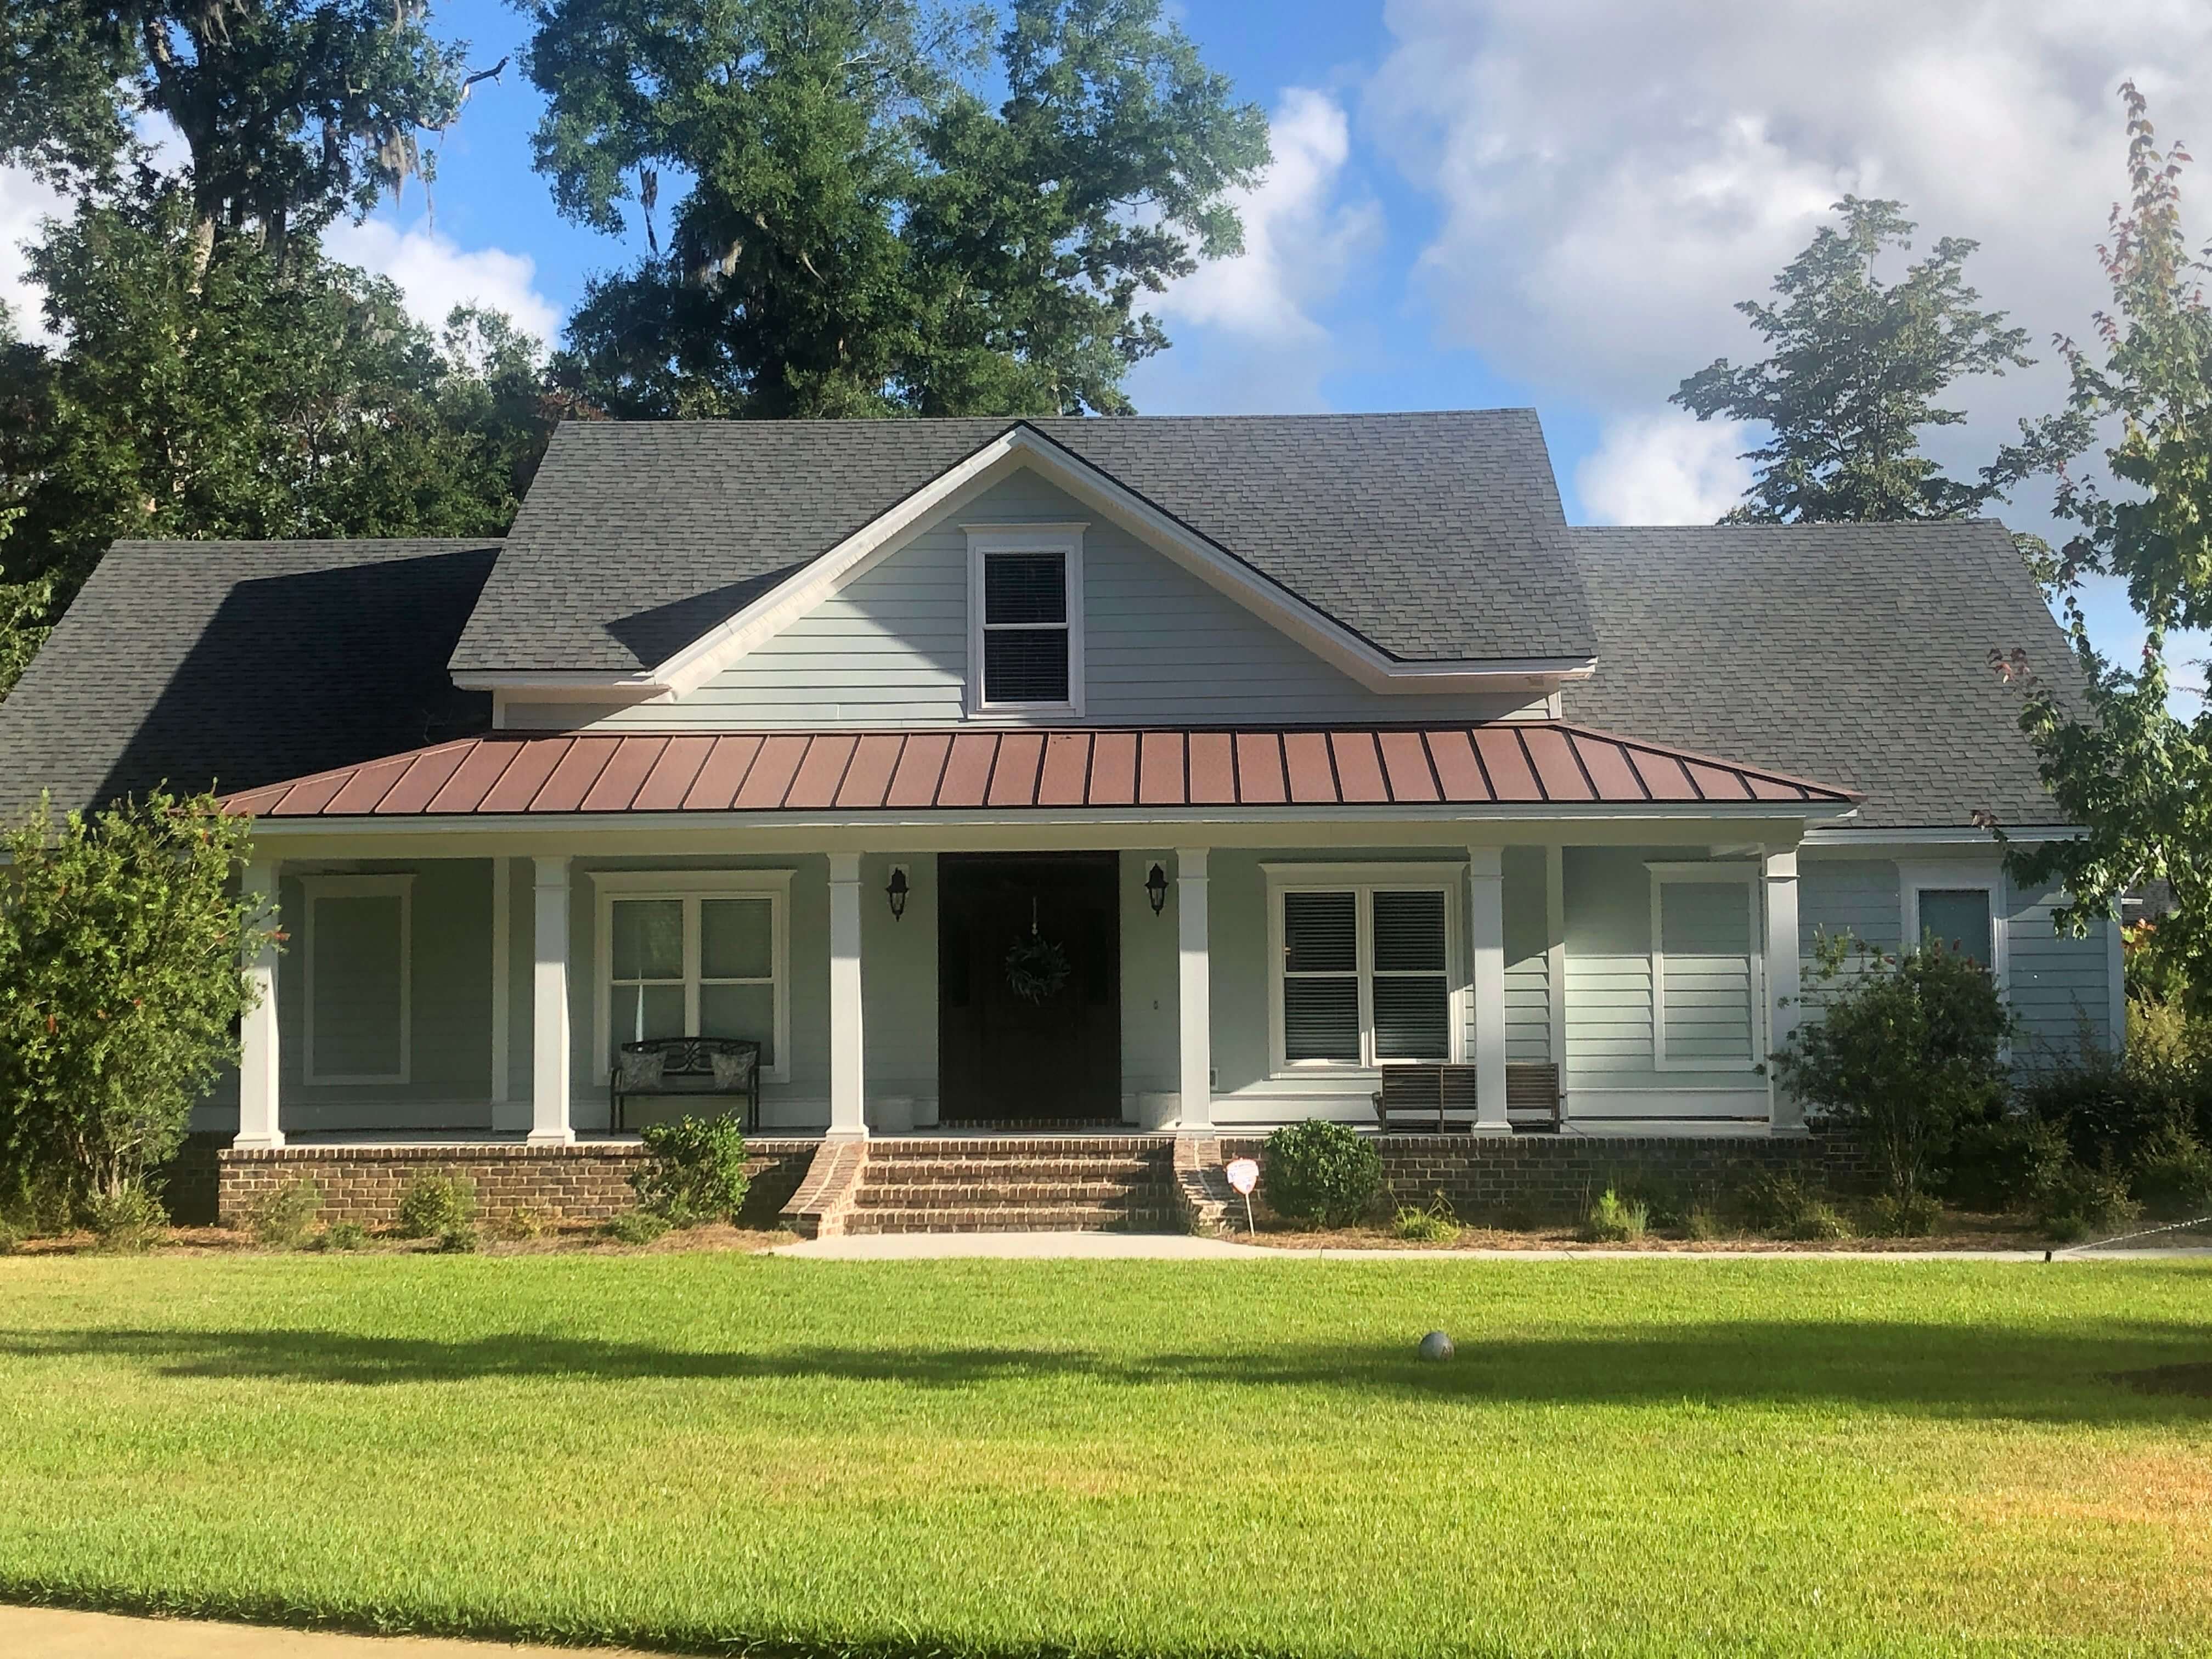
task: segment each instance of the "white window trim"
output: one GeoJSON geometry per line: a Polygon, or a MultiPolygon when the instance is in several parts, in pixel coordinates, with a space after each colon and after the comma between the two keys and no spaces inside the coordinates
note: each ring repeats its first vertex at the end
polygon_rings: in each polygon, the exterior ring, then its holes
{"type": "Polygon", "coordinates": [[[1647,861],[1650,881],[1650,951],[1652,1040],[1655,1071],[1759,1073],[1771,1046],[1771,1009],[1767,995],[1765,951],[1765,922],[1761,862],[1755,860],[1647,861]],[[1666,1050],[1665,957],[1663,944],[1663,896],[1666,886],[1676,884],[1741,884],[1747,889],[1749,1049],[1740,1063],[1706,1058],[1670,1059],[1666,1050]]]}
{"type": "Polygon", "coordinates": [[[969,556],[969,667],[965,711],[971,719],[1058,714],[1079,717],[1085,713],[1083,533],[1086,522],[1047,524],[967,526],[969,556]],[[985,689],[985,562],[994,554],[1057,554],[1064,560],[1068,647],[1068,697],[1064,701],[1043,702],[988,702],[985,689]]]}
{"type": "Polygon", "coordinates": [[[1981,890],[1988,895],[1991,928],[1990,969],[2001,994],[2009,990],[2008,922],[2006,914],[2004,875],[2002,866],[1982,862],[1900,862],[1898,866],[1900,907],[1900,950],[1916,949],[1920,941],[1919,896],[1924,890],[1981,890]]]}
{"type": "Polygon", "coordinates": [[[411,1080],[411,894],[416,875],[410,872],[357,875],[307,875],[301,877],[303,899],[301,1049],[304,1085],[407,1085],[411,1080]],[[399,1063],[397,1071],[386,1073],[325,1073],[318,1070],[314,1037],[317,1017],[314,967],[317,906],[325,897],[395,896],[399,899],[399,1063]]]}
{"type": "Polygon", "coordinates": [[[1464,1064],[1470,991],[1465,963],[1462,892],[1468,874],[1465,862],[1447,863],[1264,864],[1268,915],[1269,957],[1267,966],[1269,1005],[1270,1077],[1277,1079],[1316,1076],[1370,1079],[1380,1073],[1374,1051],[1372,895],[1377,891],[1440,891],[1443,897],[1448,1007],[1449,1061],[1464,1064]],[[1286,1054],[1284,895],[1295,891],[1353,892],[1355,896],[1356,953],[1362,1059],[1358,1062],[1323,1060],[1291,1061],[1286,1054]]]}
{"type": "Polygon", "coordinates": [[[772,965],[775,977],[774,1018],[775,1064],[762,1067],[761,1075],[767,1082],[788,1083],[790,1077],[790,1012],[793,990],[789,966],[789,891],[793,872],[788,869],[586,872],[594,889],[594,1060],[596,1074],[604,1079],[611,1068],[611,907],[617,897],[687,900],[684,945],[687,1029],[696,1031],[698,1021],[700,930],[694,924],[696,902],[704,898],[766,896],[770,899],[772,965]]]}

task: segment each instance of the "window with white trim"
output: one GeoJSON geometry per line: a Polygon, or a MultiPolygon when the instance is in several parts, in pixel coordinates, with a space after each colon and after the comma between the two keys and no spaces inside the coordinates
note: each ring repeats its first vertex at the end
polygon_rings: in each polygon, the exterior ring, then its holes
{"type": "Polygon", "coordinates": [[[1081,526],[970,527],[970,712],[981,714],[1018,711],[1081,713],[1083,679],[1081,526]]]}
{"type": "Polygon", "coordinates": [[[411,1077],[411,873],[304,876],[302,1073],[307,1084],[407,1084],[411,1077]]]}
{"type": "Polygon", "coordinates": [[[702,1036],[751,1039],[762,1043],[762,1074],[779,1082],[788,1079],[788,871],[593,872],[598,896],[598,1069],[605,1073],[620,1043],[656,1036],[702,1036]]]}
{"type": "Polygon", "coordinates": [[[1272,866],[1268,869],[1273,953],[1271,1018],[1274,1071],[1370,1069],[1388,1060],[1450,1060],[1460,1057],[1461,1038],[1456,902],[1458,871],[1382,873],[1375,867],[1300,869],[1272,866]]]}
{"type": "Polygon", "coordinates": [[[1931,933],[1948,950],[1959,951],[1989,969],[2002,987],[2006,979],[2006,926],[2002,908],[2002,872],[1972,866],[1900,864],[1901,937],[1907,948],[1916,947],[1931,933]]]}
{"type": "Polygon", "coordinates": [[[1714,861],[1649,864],[1652,884],[1652,981],[1654,1061],[1656,1070],[1753,1071],[1763,1063],[1765,1020],[1759,867],[1757,864],[1714,861]]]}

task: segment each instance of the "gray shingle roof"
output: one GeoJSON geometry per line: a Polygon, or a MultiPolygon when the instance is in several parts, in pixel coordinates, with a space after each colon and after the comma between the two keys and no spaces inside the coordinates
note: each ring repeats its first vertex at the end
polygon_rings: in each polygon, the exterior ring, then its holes
{"type": "Polygon", "coordinates": [[[2001,524],[1980,520],[1922,524],[1575,529],[1571,536],[1600,638],[1595,677],[1562,694],[1566,716],[1600,727],[1862,788],[1869,796],[1853,827],[1966,826],[1975,808],[1993,810],[2008,825],[2051,824],[2061,817],[2041,787],[2028,741],[2017,726],[2022,696],[1986,666],[1989,649],[2026,646],[2039,673],[2071,681],[2071,659],[2063,635],[2001,524]]]}
{"type": "MultiPolygon", "coordinates": [[[[1414,660],[1588,656],[1593,645],[1589,618],[1567,553],[1566,530],[1540,428],[1531,410],[1379,415],[1035,420],[1029,425],[1393,656],[1414,660]]],[[[1018,423],[999,418],[833,422],[569,422],[557,432],[452,664],[457,672],[588,671],[628,673],[655,665],[787,575],[1018,423]]]]}
{"type": "Polygon", "coordinates": [[[489,724],[489,698],[453,690],[444,664],[497,556],[497,540],[118,543],[108,552],[0,712],[0,813],[14,818],[50,787],[58,808],[87,807],[167,779],[180,789],[248,787],[483,728],[489,724]]]}

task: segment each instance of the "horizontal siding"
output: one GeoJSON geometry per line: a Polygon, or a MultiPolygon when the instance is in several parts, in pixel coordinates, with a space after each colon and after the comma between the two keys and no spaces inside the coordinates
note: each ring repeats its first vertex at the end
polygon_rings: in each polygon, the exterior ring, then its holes
{"type": "Polygon", "coordinates": [[[1383,696],[1370,691],[1114,524],[1033,474],[1022,473],[951,514],[698,690],[680,701],[621,709],[509,704],[513,726],[588,725],[601,728],[799,728],[855,725],[947,726],[965,719],[968,574],[965,523],[1085,520],[1085,724],[1491,718],[1513,710],[1514,699],[1491,696],[1383,696]]]}
{"type": "MultiPolygon", "coordinates": [[[[1551,1059],[1545,855],[1540,848],[1507,848],[1503,858],[1505,958],[1505,1005],[1503,1016],[1508,1064],[1548,1064],[1551,1059]]],[[[1480,1024],[1482,1012],[1474,1011],[1474,1024],[1480,1024]]],[[[1475,1053],[1471,1030],[1468,1054],[1475,1053]]]]}
{"type": "Polygon", "coordinates": [[[1662,887],[1662,957],[1659,1000],[1663,1009],[1666,1054],[1670,1068],[1702,1062],[1716,1067],[1741,1070],[1755,1063],[1752,1039],[1756,1023],[1751,946],[1753,910],[1752,890],[1744,884],[1675,882],[1662,887]]]}

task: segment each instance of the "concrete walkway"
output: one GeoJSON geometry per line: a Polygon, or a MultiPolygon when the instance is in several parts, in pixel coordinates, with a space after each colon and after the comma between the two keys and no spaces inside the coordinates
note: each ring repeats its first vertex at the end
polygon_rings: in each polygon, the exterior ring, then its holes
{"type": "MultiPolygon", "coordinates": [[[[1735,1260],[1746,1257],[1905,1261],[2042,1262],[2043,1250],[1808,1250],[1772,1248],[1626,1250],[1593,1248],[1492,1249],[1302,1249],[1247,1244],[1225,1237],[1095,1232],[1009,1232],[868,1235],[805,1241],[777,1247],[775,1254],[820,1260],[915,1260],[961,1258],[1056,1259],[1433,1261],[1735,1260]]],[[[2212,1246],[2067,1251],[2058,1260],[2212,1259],[2212,1246]]]]}
{"type": "MultiPolygon", "coordinates": [[[[57,1609],[0,1607],[0,1654],[13,1659],[574,1659],[580,1650],[415,1638],[385,1638],[294,1631],[212,1622],[146,1619],[57,1609]]],[[[601,1659],[644,1659],[630,1650],[584,1650],[601,1659]]]]}

